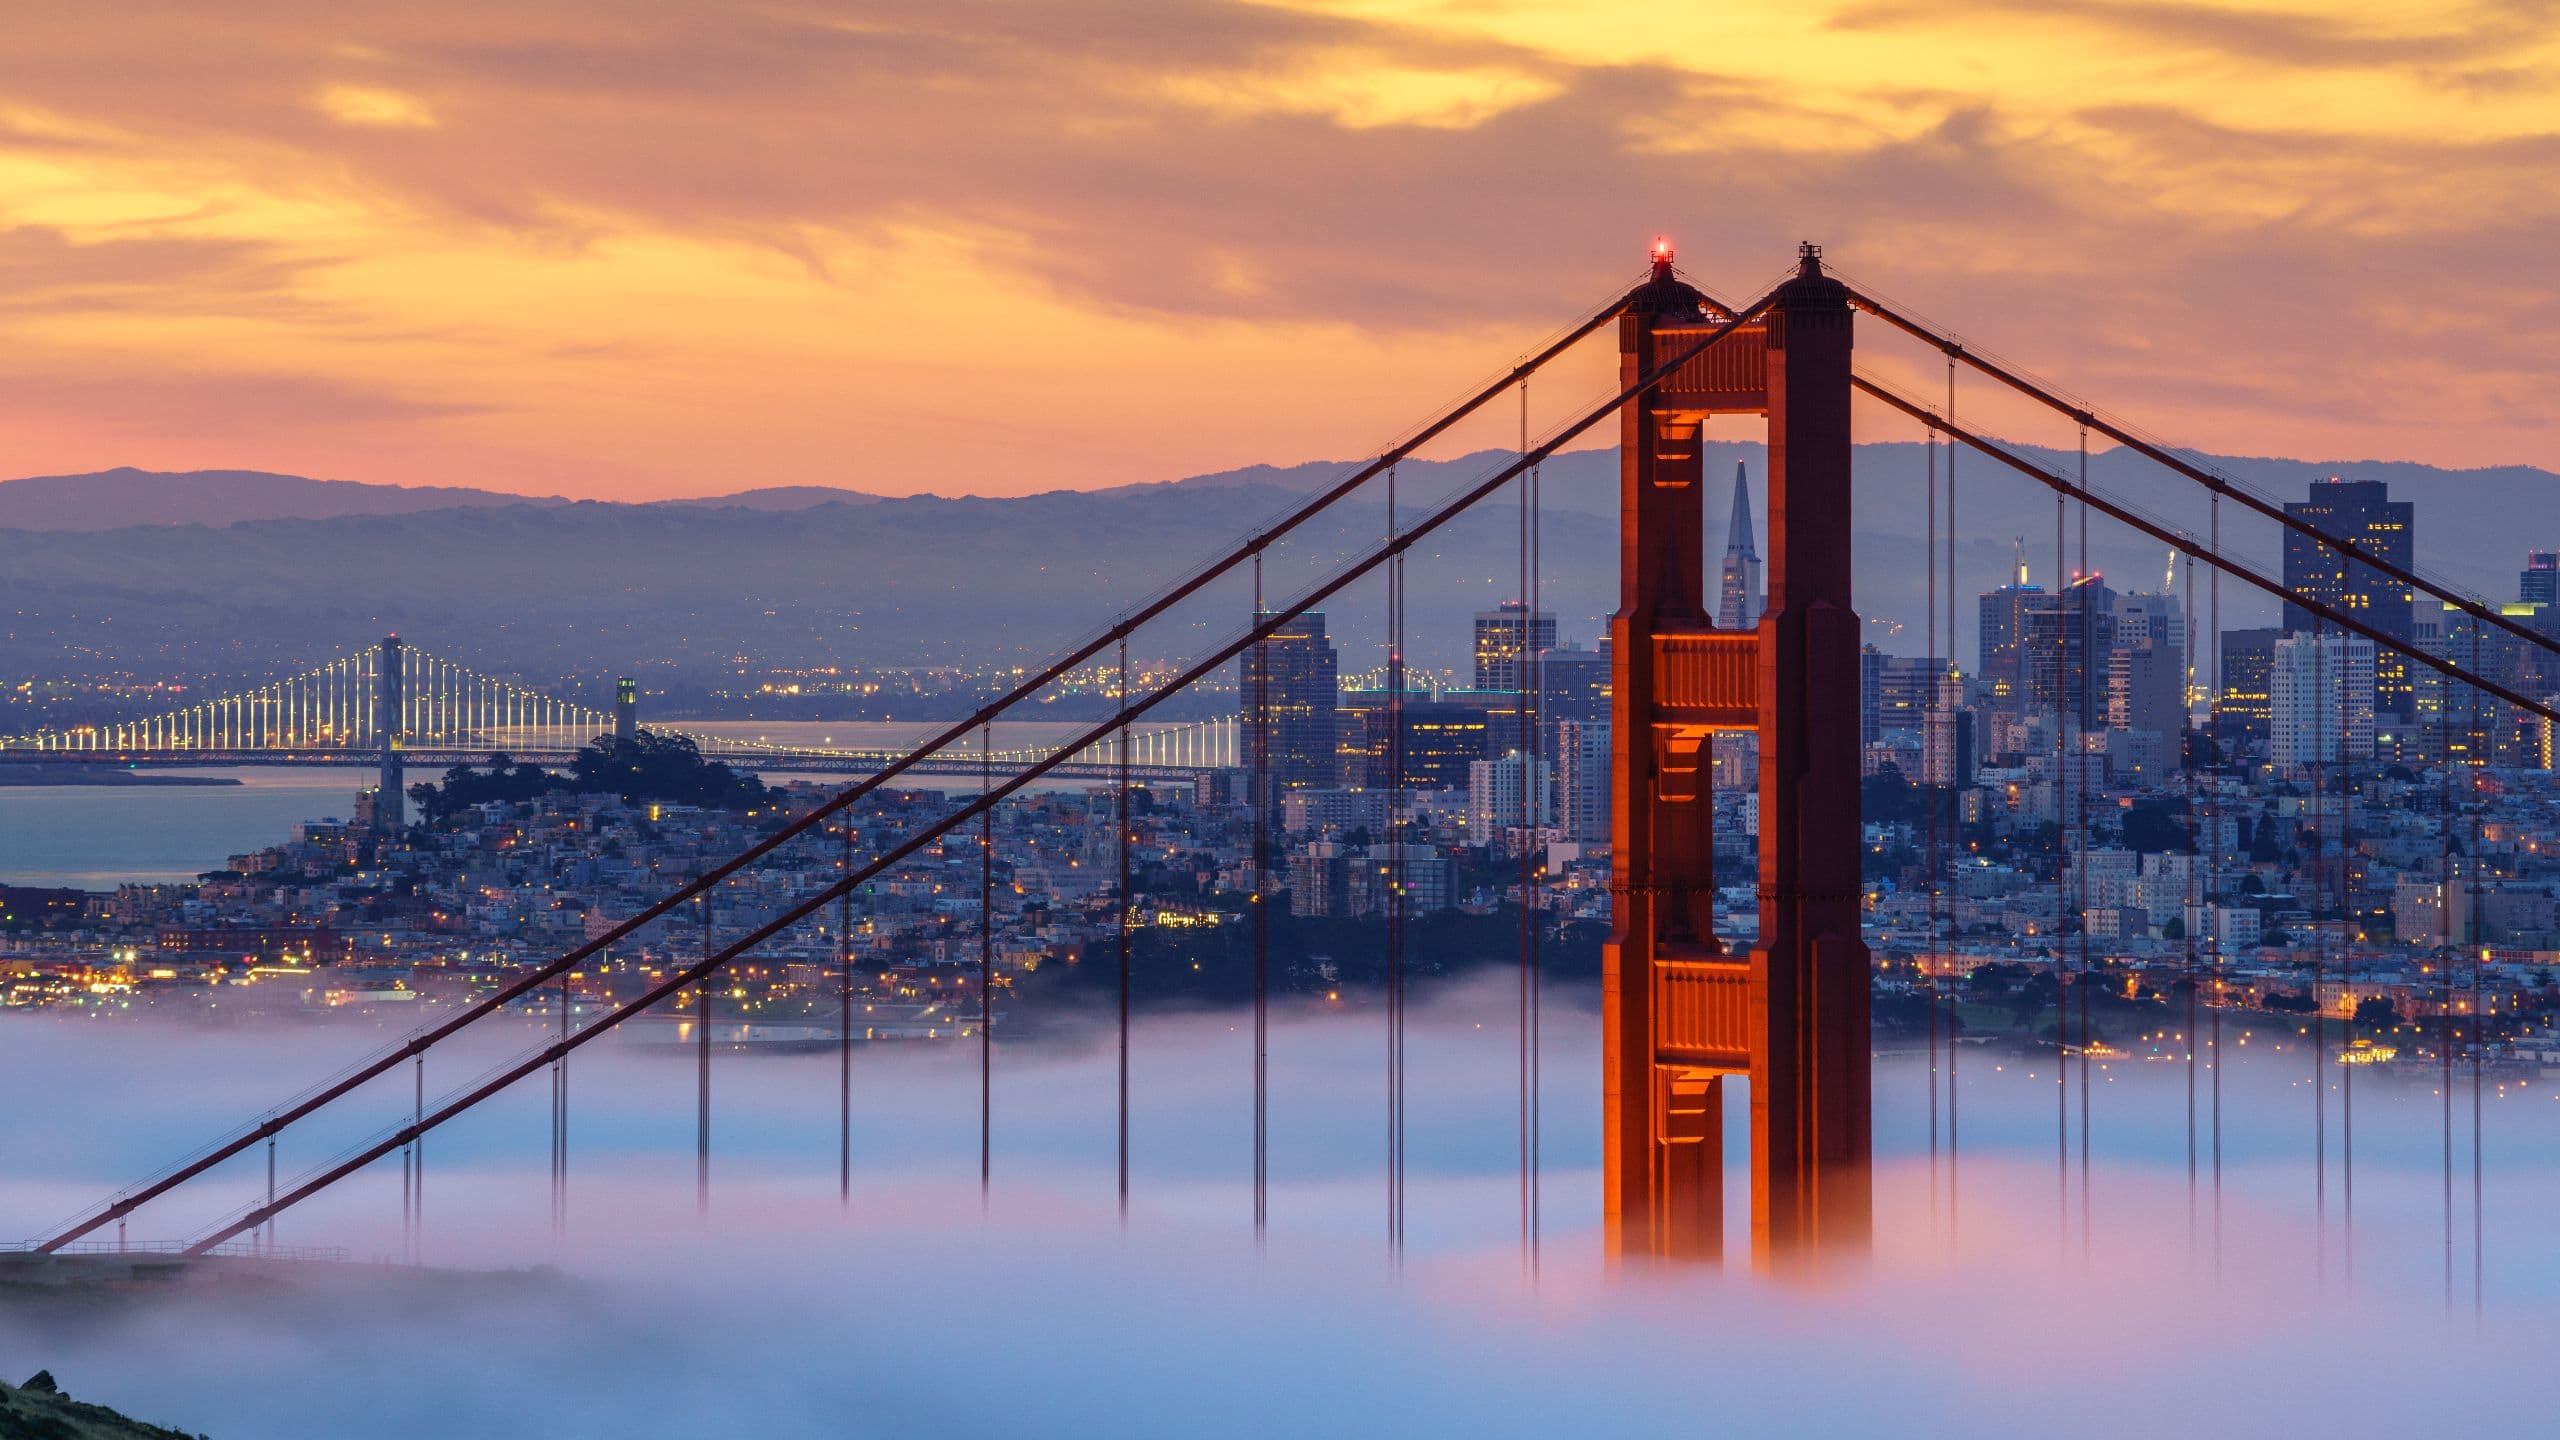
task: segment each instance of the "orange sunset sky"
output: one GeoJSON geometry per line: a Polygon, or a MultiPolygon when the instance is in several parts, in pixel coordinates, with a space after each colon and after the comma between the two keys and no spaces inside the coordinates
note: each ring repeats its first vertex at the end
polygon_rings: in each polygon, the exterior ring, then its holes
{"type": "Polygon", "coordinates": [[[1637,275],[1645,242],[1667,232],[1702,281],[1741,295],[1782,269],[1797,238],[1819,239],[1847,274],[2185,444],[2232,453],[2560,465],[2560,5],[2078,0],[1695,0],[1657,4],[1512,0],[1084,3],[447,0],[434,5],[212,0],[170,5],[19,0],[0,65],[0,474],[234,465],[350,479],[635,499],[812,482],[884,491],[1009,493],[1363,453],[1637,275]]]}

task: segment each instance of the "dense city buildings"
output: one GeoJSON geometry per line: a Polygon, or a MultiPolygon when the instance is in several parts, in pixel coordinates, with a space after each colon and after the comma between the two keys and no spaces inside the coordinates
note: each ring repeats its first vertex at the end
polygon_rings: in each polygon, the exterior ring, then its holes
{"type": "MultiPolygon", "coordinates": [[[[2236,628],[2199,647],[2189,595],[2115,590],[2093,574],[2047,590],[2018,569],[1980,598],[1978,668],[1868,648],[1860,667],[1866,909],[1883,992],[1926,975],[2010,994],[2028,972],[2077,977],[2084,943],[2111,994],[2166,993],[2184,965],[2216,966],[2223,1005],[2340,1008],[2373,1002],[2424,1015],[2446,951],[2476,956],[2512,1016],[2560,1004],[2560,855],[2551,727],[2415,666],[2404,721],[2385,709],[2384,647],[2331,626],[2236,628]],[[2355,985],[2338,989],[2339,956],[2354,955],[2355,985]]],[[[1286,624],[1235,667],[1240,720],[1266,714],[1274,793],[1257,812],[1247,753],[1178,785],[1154,779],[1133,795],[1131,894],[1120,896],[1109,792],[1067,785],[998,807],[988,856],[966,835],[933,846],[857,893],[847,934],[828,918],[775,940],[722,1004],[723,1024],[810,1024],[840,945],[860,967],[868,1036],[944,1037],[964,1030],[982,926],[1007,991],[1112,941],[1124,905],[1150,946],[1215,950],[1254,903],[1259,829],[1292,926],[1406,916],[1492,918],[1527,899],[1561,933],[1593,934],[1609,914],[1612,823],[1609,655],[1515,602],[1474,616],[1472,669],[1440,678],[1409,668],[1405,691],[1346,687],[1322,615],[1286,624]],[[979,909],[980,865],[992,872],[991,909],[979,909]]],[[[604,773],[518,771],[412,788],[406,820],[392,824],[369,794],[353,823],[317,822],[186,884],[0,893],[0,996],[11,1004],[434,1007],[466,998],[632,914],[713,858],[736,853],[821,797],[815,786],[701,792],[718,800],[635,798],[604,773]]],[[[1730,732],[1706,746],[1705,824],[1716,856],[1718,932],[1745,935],[1756,922],[1759,803],[1753,736],[1730,732]]],[[[2505,630],[2435,603],[2407,616],[2413,646],[2527,694],[2560,691],[2549,656],[2505,630]]],[[[837,852],[814,844],[777,850],[724,884],[713,914],[721,934],[761,922],[827,882],[837,852]]],[[[577,979],[582,1008],[637,989],[700,946],[698,922],[679,918],[643,931],[577,979]]],[[[961,793],[878,791],[852,815],[857,846],[872,849],[963,801],[961,793]]],[[[2346,483],[2313,487],[2322,520],[2405,537],[2406,517],[2346,483]]],[[[2526,555],[2507,618],[2542,625],[2556,563],[2541,549],[2526,555]]],[[[1331,931],[1295,975],[1354,976],[1331,931]]]]}

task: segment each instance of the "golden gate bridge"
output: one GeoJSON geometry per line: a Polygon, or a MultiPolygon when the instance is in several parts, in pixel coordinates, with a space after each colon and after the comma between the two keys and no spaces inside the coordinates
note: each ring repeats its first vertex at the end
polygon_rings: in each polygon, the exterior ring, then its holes
{"type": "MultiPolygon", "coordinates": [[[[1809,244],[1785,279],[1744,303],[1713,297],[1683,279],[1663,245],[1644,276],[1457,403],[956,721],[742,850],[672,887],[655,903],[43,1234],[30,1248],[60,1254],[189,1184],[263,1148],[264,1194],[175,1245],[197,1255],[265,1236],[292,1207],[398,1155],[405,1214],[420,1214],[426,1141],[439,1128],[544,1070],[553,1076],[554,1215],[565,1213],[568,1062],[578,1050],[647,1012],[692,1001],[707,1020],[710,979],[924,851],[976,841],[982,856],[978,995],[991,1003],[993,810],[1042,779],[1101,762],[1116,800],[1120,1204],[1129,1191],[1130,817],[1138,731],[1155,710],[1234,663],[1244,711],[1235,762],[1250,779],[1252,924],[1253,1224],[1268,1223],[1269,907],[1274,894],[1271,637],[1366,579],[1381,589],[1392,695],[1402,695],[1404,569],[1417,544],[1506,491],[1519,503],[1519,597],[1535,607],[1540,463],[1614,419],[1621,461],[1620,607],[1612,618],[1612,926],[1603,966],[1604,1187],[1612,1255],[1708,1259],[1722,1253],[1724,1081],[1748,1081],[1753,1259],[1769,1267],[1866,1249],[1871,1227],[1871,958],[1863,941],[1850,473],[1852,411],[1862,402],[1915,427],[1928,443],[1931,646],[1942,593],[1953,636],[1958,452],[1970,452],[2054,495],[2058,553],[2071,514],[2124,526],[2207,568],[2216,637],[2221,577],[2295,604],[2325,633],[2360,637],[2432,675],[2470,718],[2497,707],[2557,724],[2554,702],[2524,693],[2480,664],[2486,639],[2553,654],[2554,642],[2496,610],[2315,526],[1835,275],[1809,244]],[[704,952],[573,1028],[565,977],[654,921],[709,906],[729,877],[790,845],[840,847],[839,878],[750,930],[704,952]],[[1768,417],[1769,605],[1753,629],[1718,629],[1705,602],[1699,432],[1710,418],[1768,417]],[[2460,615],[2470,646],[2425,647],[2285,585],[2222,543],[2227,503],[2460,615]],[[1707,773],[1720,735],[1757,740],[1758,933],[1717,935],[1707,773]],[[1517,455],[1434,505],[1400,504],[1397,465],[1465,420],[1517,394],[1523,415],[1517,455]],[[437,1047],[553,984],[563,987],[557,1038],[431,1102],[425,1064],[437,1047]],[[1061,743],[997,755],[990,730],[1072,671],[1100,662],[1123,676],[1114,713],[1061,743]],[[980,789],[893,839],[857,854],[852,806],[972,742],[980,789]],[[2080,469],[2051,467],[1957,419],[1957,379],[1969,372],[2062,417],[2082,435],[2080,469]],[[1287,597],[1266,593],[1264,563],[1288,538],[1355,495],[1383,495],[1387,521],[1371,543],[1287,597]],[[276,1147],[297,1124],[406,1069],[406,1112],[354,1147],[279,1181],[276,1147]],[[1618,389],[1533,440],[1526,425],[1528,382],[1572,346],[1614,327],[1620,361],[1618,389]],[[1231,636],[1142,687],[1127,683],[1129,645],[1147,625],[1202,597],[1242,603],[1231,636]],[[2085,440],[2092,431],[2152,460],[2174,487],[2198,487],[2211,518],[2187,527],[2088,482],[2085,440]],[[1923,400],[1854,365],[1856,317],[1865,315],[1944,358],[1944,400],[1923,400]]],[[[38,747],[41,754],[173,753],[202,737],[282,736],[286,745],[385,735],[385,712],[360,713],[362,657],[348,657],[253,704],[197,709],[38,747]]],[[[2221,1109],[2223,941],[2189,933],[2184,945],[2185,1123],[2191,1207],[2211,1195],[2217,1246],[2225,1143],[2221,1109]]],[[[1384,1105],[1385,1243],[1404,1245],[1406,908],[1401,872],[1411,814],[1399,726],[1389,724],[1384,1105]]],[[[2066,1211],[2076,1171],[2084,1225],[2091,1186],[2089,993],[2098,973],[2086,931],[2051,938],[2056,1159],[2066,1211]]],[[[2480,950],[2449,935],[2436,952],[2445,1115],[2445,1257],[2448,1304],[2453,1286],[2455,1062],[2466,1054],[2472,1083],[2473,1296],[2479,1289],[2480,950]]],[[[1521,1245],[1532,1267],[1539,1243],[1541,967],[1536,858],[1524,852],[1518,877],[1521,1245]]],[[[428,691],[458,698],[422,719],[398,696],[400,732],[487,739],[516,723],[525,700],[439,661],[423,671],[428,691]]],[[[1928,971],[1930,1173],[1955,1205],[1959,1134],[1952,1000],[1928,971]]],[[[2353,1227],[2352,1089],[2333,1118],[2323,1022],[2312,1050],[2316,1172],[2307,1188],[2326,1237],[2333,1172],[2344,1181],[2343,1224],[2353,1227]]],[[[2070,721],[2056,725],[2056,885],[2085,896],[2070,828],[2087,840],[2089,784],[2070,721]]],[[[2180,750],[2191,817],[2221,803],[2195,772],[2216,769],[2222,659],[2215,641],[2205,716],[2188,706],[2180,750]]],[[[1936,795],[1920,882],[1944,915],[1956,818],[1936,795]]],[[[2446,765],[2439,804],[2450,867],[2462,823],[2479,824],[2478,781],[2446,765]]],[[[993,1037],[979,1023],[980,1183],[991,1184],[993,1037]]],[[[701,1023],[698,1182],[710,1187],[710,1026],[701,1023]]],[[[2228,864],[2217,827],[2199,827],[2194,885],[2217,894],[2228,864]]],[[[839,1004],[852,1004],[852,959],[838,949],[839,1004]]],[[[563,710],[565,731],[611,721],[603,712],[563,710]]],[[[1522,750],[1536,743],[1534,704],[1515,715],[1522,750]]],[[[851,1025],[842,1025],[843,1081],[851,1094],[851,1025]]],[[[842,1140],[840,1191],[849,1197],[850,1139],[842,1140]]],[[[2347,842],[2322,824],[2322,861],[2347,842]]]]}

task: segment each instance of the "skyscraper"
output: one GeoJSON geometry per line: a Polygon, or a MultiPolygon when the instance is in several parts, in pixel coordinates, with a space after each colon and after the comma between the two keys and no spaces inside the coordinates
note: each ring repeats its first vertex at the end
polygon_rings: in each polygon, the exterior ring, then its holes
{"type": "MultiPolygon", "coordinates": [[[[2347,558],[2310,537],[2288,529],[2285,536],[2284,579],[2288,592],[2346,613],[2405,643],[2413,639],[2413,594],[2367,564],[2347,558]]],[[[2357,550],[2406,570],[2413,564],[2413,505],[2389,500],[2387,483],[2330,478],[2310,485],[2306,500],[2285,505],[2286,514],[2357,550]]],[[[2411,690],[2405,662],[2397,652],[2383,651],[2374,660],[2375,705],[2382,714],[2405,719],[2410,713],[2411,690]]],[[[2290,635],[2316,629],[2312,614],[2289,600],[2284,607],[2283,628],[2290,635]]]]}
{"type": "Polygon", "coordinates": [[[1559,825],[1565,839],[1592,844],[1610,843],[1612,785],[1609,723],[1604,719],[1596,721],[1565,720],[1557,725],[1557,756],[1554,773],[1559,825]]]}
{"type": "Polygon", "coordinates": [[[2285,636],[2274,644],[2271,664],[2269,722],[2270,760],[2278,767],[2368,760],[2373,756],[2376,724],[2373,683],[2376,646],[2361,636],[2305,633],[2285,636]]]}
{"type": "Polygon", "coordinates": [[[2518,598],[2521,602],[2560,607],[2560,550],[2528,550],[2526,568],[2520,573],[2518,598]]]}
{"type": "Polygon", "coordinates": [[[2037,586],[2029,583],[2021,539],[2012,581],[1978,597],[1978,674],[1986,686],[1989,707],[1996,712],[2017,714],[2023,707],[2024,682],[2019,660],[2019,644],[2026,630],[2025,614],[2031,599],[2045,593],[2037,586]]]}
{"type": "Polygon", "coordinates": [[[1520,691],[1524,686],[1523,651],[1548,651],[1556,646],[1557,632],[1553,614],[1541,610],[1532,616],[1524,602],[1506,600],[1494,611],[1477,612],[1474,618],[1474,664],[1472,688],[1479,691],[1520,691]]]}
{"type": "Polygon", "coordinates": [[[1327,637],[1325,614],[1313,610],[1285,624],[1239,657],[1238,684],[1246,763],[1252,763],[1253,731],[1259,707],[1268,725],[1266,759],[1275,790],[1337,784],[1338,688],[1336,651],[1327,637]]]}
{"type": "Polygon", "coordinates": [[[2271,627],[2225,630],[2221,646],[2222,693],[2218,710],[2218,725],[2224,738],[2264,739],[2268,734],[2271,675],[2275,644],[2284,632],[2271,627]]]}
{"type": "Polygon", "coordinates": [[[1756,548],[1746,466],[1737,461],[1726,548],[1721,565],[1716,625],[1725,629],[1746,629],[1756,626],[1763,607],[1762,564],[1756,548]]]}
{"type": "Polygon", "coordinates": [[[2115,643],[2114,597],[2099,575],[2077,578],[2057,594],[2027,596],[2022,607],[2023,628],[2018,643],[2018,666],[2024,707],[2030,711],[2066,713],[2075,717],[2082,728],[2094,727],[2104,722],[2106,698],[2104,664],[2115,643]]]}

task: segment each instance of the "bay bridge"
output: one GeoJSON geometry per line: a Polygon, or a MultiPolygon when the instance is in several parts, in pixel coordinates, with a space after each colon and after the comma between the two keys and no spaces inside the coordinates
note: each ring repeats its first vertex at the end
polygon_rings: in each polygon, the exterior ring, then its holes
{"type": "MultiPolygon", "coordinates": [[[[559,766],[602,735],[631,739],[638,728],[638,694],[631,679],[620,679],[612,711],[540,691],[401,641],[396,634],[269,683],[125,720],[0,737],[0,764],[109,764],[139,768],[381,765],[386,793],[397,794],[403,767],[473,764],[500,752],[520,762],[559,766]]],[[[907,754],[902,748],[774,741],[661,724],[652,730],[692,741],[703,754],[736,770],[872,774],[907,754]]],[[[1175,780],[1237,763],[1238,719],[1231,717],[1142,727],[1132,739],[1132,771],[1140,779],[1175,780]]],[[[997,748],[987,755],[956,745],[910,766],[910,774],[976,774],[988,764],[1020,767],[1048,753],[1027,747],[997,748]]],[[[1059,780],[1108,779],[1117,774],[1115,756],[1096,750],[1070,759],[1054,773],[1059,780]]]]}
{"type": "MultiPolygon", "coordinates": [[[[42,1254],[74,1248],[227,1167],[266,1163],[264,1193],[174,1244],[189,1255],[272,1237],[279,1216],[377,1165],[400,1164],[404,1221],[418,1223],[429,1142],[438,1129],[539,1074],[549,1074],[555,1216],[566,1212],[569,1065],[579,1050],[651,1011],[693,1005],[699,1039],[698,1182],[707,1205],[712,1181],[710,979],[795,929],[848,915],[858,889],[920,856],[975,845],[981,857],[977,994],[992,1004],[992,814],[1027,787],[1080,766],[1105,771],[1117,844],[1118,1192],[1125,1213],[1130,1185],[1131,809],[1140,728],[1171,700],[1234,665],[1243,686],[1236,754],[1250,808],[1251,1023],[1235,1061],[1251,1070],[1252,1224],[1270,1224],[1270,901],[1275,897],[1273,637],[1313,610],[1374,601],[1388,658],[1390,707],[1403,695],[1405,573],[1421,545],[1497,495],[1517,504],[1519,601],[1537,613],[1542,462],[1614,424],[1620,460],[1619,600],[1611,620],[1610,928],[1602,965],[1601,1072],[1586,1092],[1603,1121],[1605,1245],[1620,1260],[1713,1260],[1724,1255],[1727,1081],[1748,1089],[1749,1257],[1773,1271],[1867,1251],[1873,1234],[1873,958],[1866,942],[1850,461],[1854,416],[1886,421],[1925,442],[1930,655],[1954,630],[1960,453],[2052,495],[2058,569],[2072,523],[2122,526],[2206,570],[2203,714],[2188,691],[2175,781],[2194,835],[2186,884],[2210,899],[2242,868],[2221,837],[2222,580],[2297,606],[2322,635],[2355,636],[2434,678],[2445,731],[2500,711],[2560,724],[2554,706],[2480,663],[2485,642],[2560,654],[2552,639],[2458,589],[2294,517],[2253,490],[1839,276],[1809,244],[1775,285],[1739,302],[1698,288],[1660,244],[1645,273],[1367,461],[1097,628],[982,707],[858,780],[635,913],[33,1238],[42,1254]],[[645,989],[572,1026],[568,976],[654,921],[710,906],[730,876],[789,846],[836,852],[838,877],[765,921],[671,966],[645,989]],[[1729,415],[1767,418],[1768,605],[1751,628],[1718,627],[1706,598],[1701,430],[1729,415]],[[2466,627],[2461,644],[2420,645],[2348,607],[2292,591],[2222,534],[2227,507],[2440,604],[2466,627]],[[1710,780],[1720,744],[1749,759],[1757,782],[1756,933],[1719,935],[1710,780]],[[1398,465],[1462,423],[1518,399],[1516,453],[1431,505],[1398,494],[1398,465]],[[432,1097],[426,1071],[439,1046],[558,986],[561,1031],[530,1053],[432,1097]],[[1123,676],[1114,711],[1063,742],[997,757],[986,737],[1070,673],[1099,662],[1123,676]],[[950,757],[973,740],[979,788],[859,853],[849,820],[863,797],[950,757]],[[1958,416],[1964,378],[2055,416],[2080,434],[2079,466],[2054,468],[1958,416]],[[1614,391],[1533,437],[1527,387],[1561,355],[1606,332],[1617,342],[1614,391]],[[398,1112],[358,1145],[279,1179],[277,1150],[309,1116],[352,1102],[377,1080],[400,1092],[398,1112]],[[1287,593],[1275,593],[1265,566],[1353,497],[1383,502],[1384,527],[1287,593]],[[1230,606],[1228,634],[1143,686],[1127,683],[1130,643],[1185,606],[1230,606]],[[1860,318],[1944,368],[1944,394],[1924,398],[1855,362],[1860,318]],[[2092,433],[2149,460],[2161,489],[2128,496],[2091,485],[2085,462],[2092,433]]],[[[122,726],[39,754],[178,753],[203,738],[281,735],[293,745],[511,735],[524,715],[459,667],[420,670],[426,693],[461,697],[421,719],[383,648],[285,696],[122,726]]],[[[1389,1254],[1405,1247],[1411,799],[1401,725],[1387,725],[1380,1223],[1389,1254]]],[[[2219,1226],[2227,1148],[2221,1101],[2226,942],[2187,931],[2178,994],[2188,1197],[2219,1226]]],[[[2090,993],[2102,969],[2085,925],[2045,937],[2054,1001],[2054,1158],[2059,1206],[2092,1190],[2090,993]]],[[[2434,953],[2444,1113],[2444,1264],[2453,1295],[2457,1056],[2471,1085],[2473,1297],[2479,1294],[2481,946],[2448,931],[2434,953]]],[[[1531,1267],[1541,1242],[1544,994],[1538,855],[1523,845],[1510,899],[1517,923],[1520,1243],[1531,1267]]],[[[2092,782],[2083,727],[2094,667],[2068,664],[2056,629],[2054,670],[2081,692],[2048,732],[2056,794],[2052,875],[2063,896],[2084,900],[2092,782]]],[[[2353,1068],[2332,1077],[2322,1019],[2309,1064],[2315,1169],[2302,1186],[2305,1205],[2354,1225],[2353,1068]]],[[[1961,1138],[1954,998],[1924,966],[1931,1196],[1957,1203],[1961,1138]]],[[[2480,885],[2477,756],[2437,766],[2428,788],[2453,884],[2480,885]]],[[[1952,793],[1933,793],[1916,884],[1929,897],[1931,948],[1950,945],[1957,821],[1952,793]]],[[[2345,854],[2345,766],[2306,771],[2321,875],[2345,854]]],[[[980,1184],[991,1185],[995,1041],[983,1008],[976,1026],[980,1184]]],[[[841,922],[836,955],[844,1104],[851,1094],[853,962],[841,922]]],[[[1534,701],[1514,715],[1522,754],[1538,744],[1534,701]]],[[[612,715],[571,711],[556,733],[611,726],[612,715]]],[[[850,1122],[839,1136],[839,1193],[850,1199],[850,1122]]],[[[2325,967],[2355,963],[2347,948],[2312,960],[2313,993],[2325,967]]],[[[1519,828],[1536,828],[1523,784],[1519,828]]]]}

